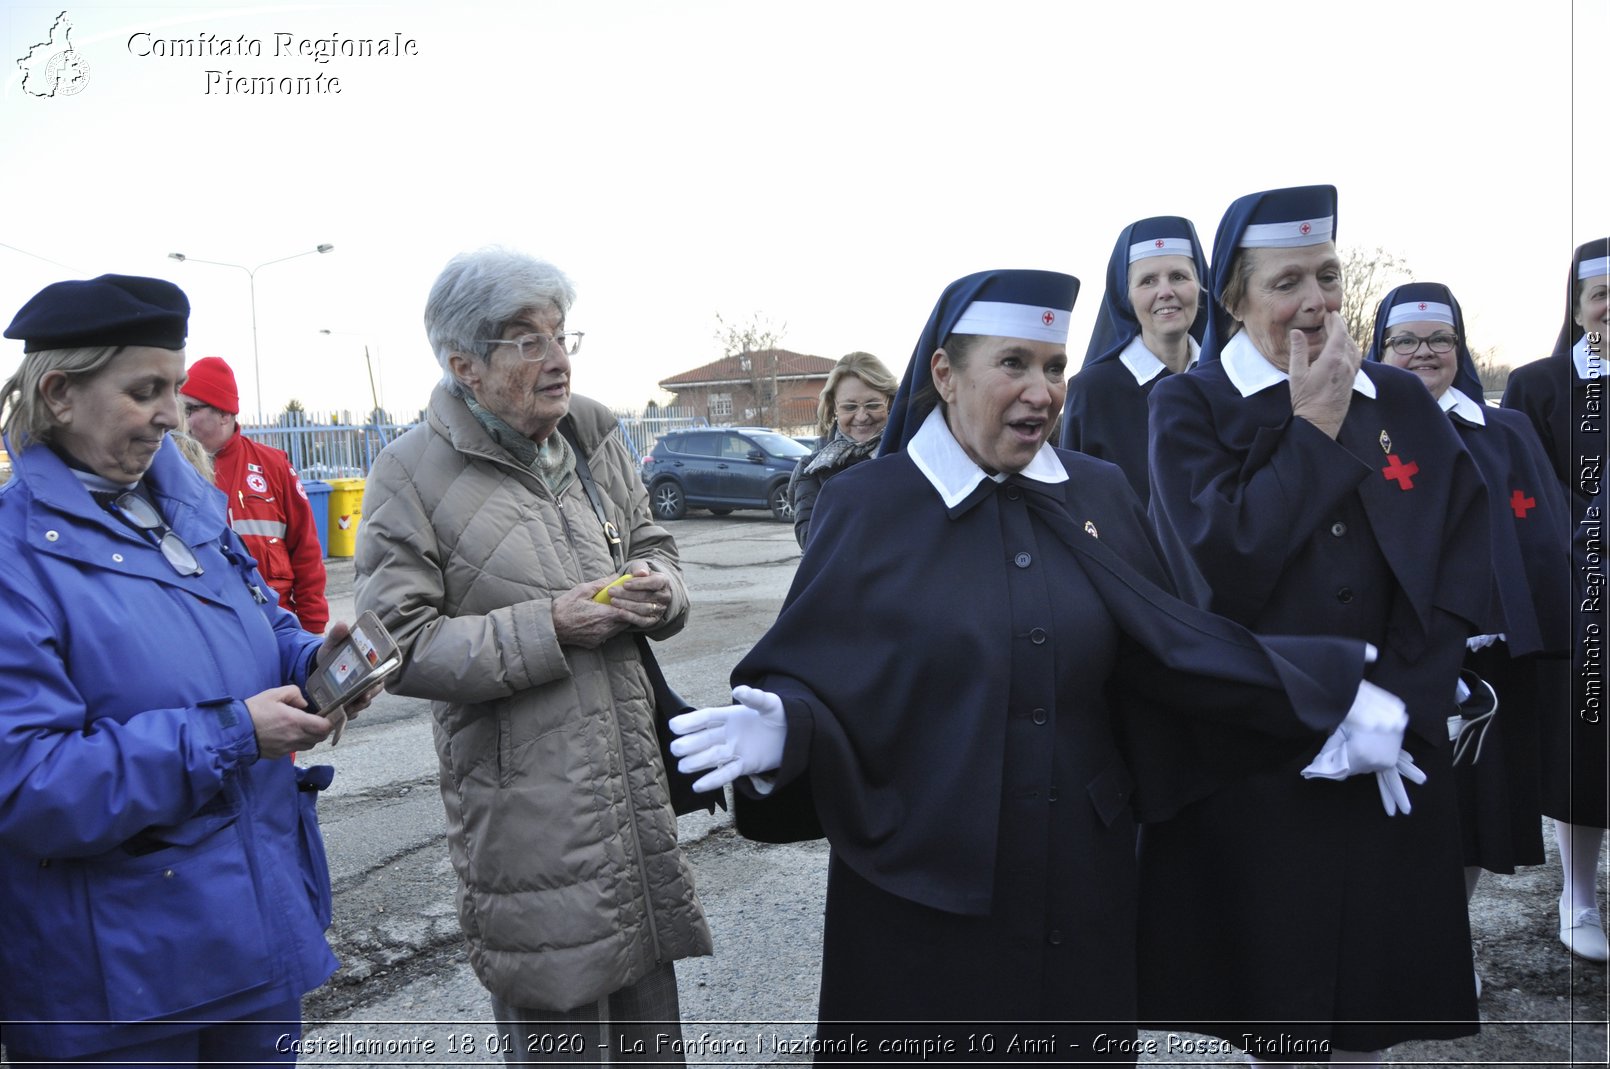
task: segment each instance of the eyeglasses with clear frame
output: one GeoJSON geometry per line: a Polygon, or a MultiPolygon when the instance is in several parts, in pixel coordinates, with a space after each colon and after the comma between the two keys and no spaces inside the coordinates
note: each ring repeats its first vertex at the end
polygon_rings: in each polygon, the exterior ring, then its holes
{"type": "Polygon", "coordinates": [[[525,334],[513,339],[481,339],[476,343],[490,345],[515,345],[521,359],[530,362],[542,362],[549,358],[552,348],[557,347],[567,355],[574,356],[580,349],[584,332],[572,331],[553,335],[538,333],[525,334]]]}
{"type": "Polygon", "coordinates": [[[835,404],[835,411],[838,416],[852,418],[864,411],[868,416],[875,419],[884,415],[888,407],[887,403],[882,401],[862,402],[839,402],[835,404]]]}
{"type": "Polygon", "coordinates": [[[1454,351],[1458,343],[1457,335],[1444,332],[1438,332],[1426,338],[1411,334],[1401,334],[1384,341],[1397,355],[1406,357],[1415,354],[1423,342],[1433,354],[1445,354],[1454,351]]]}
{"type": "Polygon", "coordinates": [[[131,491],[121,495],[111,503],[122,518],[139,529],[158,533],[158,545],[164,557],[177,573],[183,576],[193,576],[202,574],[203,570],[190,547],[172,531],[152,504],[143,497],[131,491]]]}

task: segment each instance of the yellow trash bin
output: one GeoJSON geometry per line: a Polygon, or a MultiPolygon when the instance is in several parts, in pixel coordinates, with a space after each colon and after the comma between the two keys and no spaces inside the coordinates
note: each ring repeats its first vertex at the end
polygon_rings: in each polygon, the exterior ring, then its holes
{"type": "Polygon", "coordinates": [[[329,557],[351,557],[355,555],[356,535],[362,516],[362,503],[365,480],[361,478],[337,478],[326,480],[331,488],[328,498],[328,532],[329,538],[328,553],[329,557]]]}

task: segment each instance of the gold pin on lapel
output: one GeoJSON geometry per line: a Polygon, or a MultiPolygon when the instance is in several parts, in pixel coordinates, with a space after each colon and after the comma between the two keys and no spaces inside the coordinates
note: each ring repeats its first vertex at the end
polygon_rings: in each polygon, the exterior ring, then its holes
{"type": "Polygon", "coordinates": [[[1380,434],[1378,441],[1385,454],[1390,454],[1392,450],[1391,440],[1387,432],[1383,429],[1380,434]]]}
{"type": "Polygon", "coordinates": [[[1086,533],[1093,538],[1099,538],[1098,532],[1095,524],[1091,520],[1086,520],[1083,528],[1086,533]]]}

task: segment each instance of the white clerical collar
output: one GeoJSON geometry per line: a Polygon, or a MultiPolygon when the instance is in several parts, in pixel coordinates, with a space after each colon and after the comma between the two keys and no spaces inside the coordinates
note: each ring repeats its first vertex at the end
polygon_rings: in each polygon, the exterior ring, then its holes
{"type": "MultiPolygon", "coordinates": [[[[1236,333],[1221,349],[1220,360],[1229,379],[1245,398],[1288,379],[1288,374],[1274,366],[1257,348],[1244,329],[1236,333]]],[[[1355,375],[1352,389],[1367,397],[1376,398],[1375,385],[1361,369],[1355,375]]]]}
{"type": "MultiPolygon", "coordinates": [[[[916,466],[939,493],[947,508],[952,508],[968,497],[986,477],[1003,482],[1008,476],[1004,474],[989,475],[966,454],[950,430],[941,410],[935,407],[905,448],[916,466]]],[[[1050,446],[1043,444],[1028,466],[1019,473],[1024,477],[1048,484],[1068,481],[1067,471],[1050,446]]]]}
{"type": "Polygon", "coordinates": [[[1484,426],[1486,422],[1482,404],[1474,400],[1457,388],[1450,386],[1437,401],[1443,411],[1450,412],[1475,425],[1484,426]]]}
{"type": "MultiPolygon", "coordinates": [[[[1145,385],[1160,374],[1168,366],[1145,345],[1142,335],[1138,335],[1121,351],[1118,357],[1132,374],[1138,385],[1145,385]]],[[[1196,339],[1188,337],[1190,352],[1190,359],[1187,369],[1196,364],[1199,355],[1200,347],[1196,339]]]]}
{"type": "Polygon", "coordinates": [[[1603,334],[1595,352],[1590,355],[1588,348],[1588,334],[1584,333],[1572,348],[1572,359],[1578,378],[1584,380],[1598,378],[1605,375],[1605,360],[1603,334]]]}

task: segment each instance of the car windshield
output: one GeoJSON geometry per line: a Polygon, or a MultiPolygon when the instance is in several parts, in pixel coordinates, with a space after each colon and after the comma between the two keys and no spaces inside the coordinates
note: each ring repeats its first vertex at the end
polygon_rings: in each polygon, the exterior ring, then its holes
{"type": "Polygon", "coordinates": [[[795,458],[809,455],[810,450],[793,439],[779,433],[771,432],[749,432],[747,436],[762,449],[774,456],[784,458],[795,458]]]}

